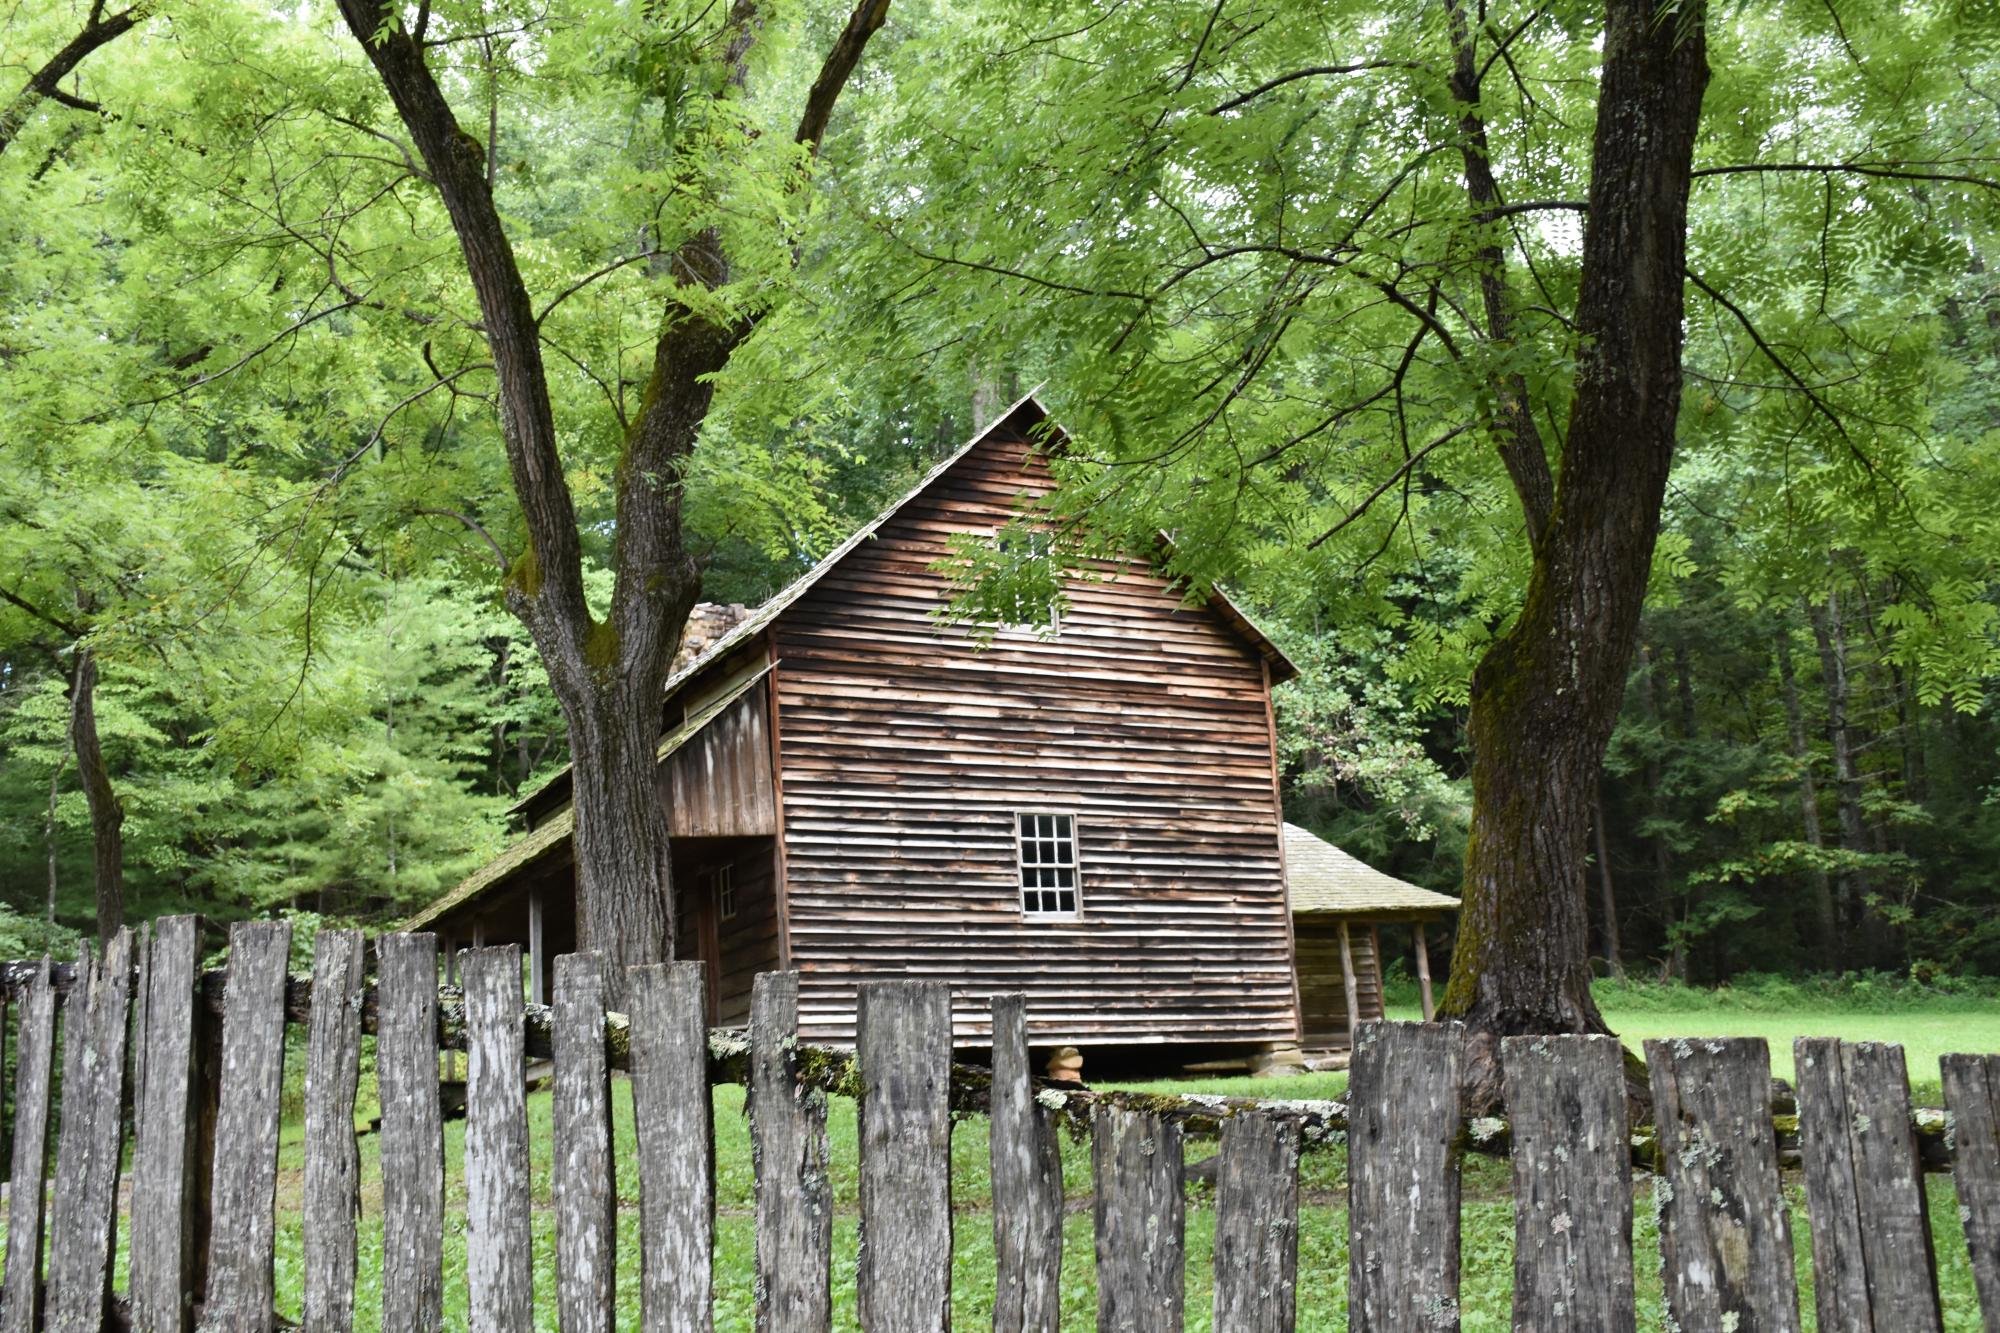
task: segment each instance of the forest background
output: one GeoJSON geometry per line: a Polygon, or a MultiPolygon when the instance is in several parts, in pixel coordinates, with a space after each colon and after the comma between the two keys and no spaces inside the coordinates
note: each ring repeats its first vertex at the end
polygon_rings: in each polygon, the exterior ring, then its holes
{"type": "MultiPolygon", "coordinates": [[[[730,28],[716,5],[423,6],[436,64],[482,158],[533,291],[595,598],[607,600],[619,437],[656,333],[664,234],[709,226],[751,257],[715,302],[759,311],[755,332],[716,381],[716,407],[678,477],[710,601],[755,603],[789,582],[1030,384],[1075,436],[1055,541],[968,550],[963,618],[1059,598],[1062,561],[1168,530],[1189,592],[1227,582],[1303,667],[1278,696],[1287,813],[1387,871],[1454,892],[1469,818],[1465,724],[1471,668],[1517,609],[1530,562],[1497,452],[1481,443],[1493,383],[1513,381],[1559,437],[1575,287],[1596,33],[1584,6],[1055,6],[898,6],[853,77],[807,184],[765,123],[791,115],[846,10],[816,3],[768,7],[752,93],[731,101],[701,84],[730,28]],[[1516,201],[1466,209],[1451,72],[1455,18],[1487,38],[1485,135],[1516,201]],[[1493,338],[1469,255],[1504,250],[1516,338],[1493,338]],[[1376,274],[1363,300],[1328,274],[1376,274]]],[[[507,805],[566,760],[563,725],[532,643],[501,596],[521,543],[477,308],[441,208],[355,42],[329,7],[19,2],[1,31],[0,226],[0,950],[18,957],[93,934],[114,849],[127,915],[296,913],[380,927],[445,889],[505,843],[507,805]]],[[[1994,275],[2000,26],[1973,7],[1908,5],[1892,16],[1800,2],[1711,16],[1711,85],[1691,213],[1685,399],[1638,654],[1597,796],[1589,897],[1601,966],[1712,984],[1745,973],[1893,972],[1926,983],[2000,975],[2000,568],[2000,279],[1994,275]]]]}

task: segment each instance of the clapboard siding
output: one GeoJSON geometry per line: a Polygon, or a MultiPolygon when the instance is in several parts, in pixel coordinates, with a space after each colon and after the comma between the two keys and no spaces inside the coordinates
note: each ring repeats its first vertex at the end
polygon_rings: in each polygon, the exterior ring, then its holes
{"type": "Polygon", "coordinates": [[[750,688],[683,745],[662,768],[661,777],[672,836],[679,838],[770,835],[776,833],[771,774],[766,687],[760,683],[750,688]]]}
{"type": "Polygon", "coordinates": [[[1144,566],[1103,564],[1073,583],[1058,637],[1004,631],[979,650],[965,632],[936,625],[949,585],[934,569],[955,533],[992,533],[1050,481],[1019,435],[993,436],[975,447],[822,578],[773,624],[789,956],[800,972],[799,1029],[807,1040],[852,1041],[857,987],[870,979],[937,979],[953,984],[955,1037],[977,1043],[989,1035],[991,993],[1023,992],[1036,1042],[1290,1041],[1296,1027],[1263,662],[1212,610],[1191,606],[1144,566]],[[1014,814],[1025,809],[1067,811],[1076,817],[1082,909],[1075,923],[1025,925],[1019,907],[1014,814]]]}

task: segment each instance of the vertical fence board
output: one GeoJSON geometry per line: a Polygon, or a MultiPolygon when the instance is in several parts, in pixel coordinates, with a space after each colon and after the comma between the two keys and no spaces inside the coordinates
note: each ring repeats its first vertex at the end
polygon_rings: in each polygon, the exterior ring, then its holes
{"type": "Polygon", "coordinates": [[[1667,1311],[1683,1329],[1732,1327],[1742,1333],[1793,1333],[1800,1327],[1788,1212],[1780,1191],[1776,1143],[1770,1116],[1769,1050],[1762,1038],[1646,1041],[1663,1171],[1655,1190],[1667,1311]]]}
{"type": "Polygon", "coordinates": [[[1511,1125],[1516,1244],[1512,1324],[1516,1329],[1619,1333],[1634,1329],[1636,1321],[1632,1237],[1633,1221],[1623,1048],[1617,1038],[1605,1036],[1512,1037],[1502,1041],[1503,1078],[1511,1125]]]}
{"type": "Polygon", "coordinates": [[[305,1160],[302,1220],[304,1272],[303,1326],[307,1333],[345,1333],[352,1325],[357,1258],[356,1225],[359,1207],[359,1157],[354,1118],[359,1069],[365,942],[360,931],[323,929],[316,935],[305,1088],[305,1160]]]}
{"type": "Polygon", "coordinates": [[[383,1201],[383,1333],[434,1333],[442,1324],[443,1149],[439,1092],[437,942],[432,934],[389,934],[378,939],[378,1086],[382,1113],[380,1153],[383,1201]]]}
{"type": "Polygon", "coordinates": [[[49,1328],[67,1333],[98,1333],[104,1323],[112,1266],[117,1182],[123,1129],[123,1101],[134,939],[128,928],[112,939],[101,962],[84,969],[65,1009],[65,1051],[55,1196],[51,1208],[46,1302],[49,1328]]]}
{"type": "Polygon", "coordinates": [[[1861,1213],[1870,1220],[1863,1236],[1875,1333],[1925,1333],[1942,1328],[1943,1318],[1935,1272],[1935,1253],[1903,1047],[1890,1043],[1860,1043],[1841,1045],[1850,1115],[1848,1119],[1861,1213]]]}
{"type": "Polygon", "coordinates": [[[552,1113],[553,1158],[550,1190],[556,1217],[559,1328],[565,1333],[611,1333],[614,1317],[616,1250],[616,1189],[611,1139],[609,1073],[606,1057],[601,959],[597,954],[571,954],[556,959],[553,974],[553,1037],[555,1073],[552,1113]]]}
{"type": "Polygon", "coordinates": [[[2000,1333],[2000,1055],[1948,1054],[1940,1062],[1944,1098],[1952,1120],[1954,1182],[1975,1284],[1988,1333],[2000,1333]]]}
{"type": "Polygon", "coordinates": [[[514,1333],[533,1325],[532,1246],[524,1075],[524,1023],[521,950],[515,944],[471,950],[461,959],[465,1004],[467,1060],[465,1158],[467,1229],[467,1278],[471,1333],[514,1333]]]}
{"type": "Polygon", "coordinates": [[[1177,1333],[1184,1325],[1184,1216],[1182,1136],[1179,1127],[1145,1113],[1100,1106],[1093,1117],[1092,1135],[1099,1329],[1123,1333],[1177,1333]]]}
{"type": "Polygon", "coordinates": [[[1464,1063],[1464,1035],[1462,1026],[1375,1022],[1360,1025],[1355,1043],[1349,1083],[1349,1316],[1352,1330],[1453,1330],[1459,1326],[1460,1182],[1456,1146],[1460,1123],[1459,1095],[1464,1063]]]}
{"type": "Polygon", "coordinates": [[[11,1162],[4,1288],[0,1288],[0,1329],[6,1333],[32,1333],[39,1325],[41,1248],[48,1150],[48,1129],[55,1030],[56,998],[50,979],[50,960],[45,957],[18,1004],[20,1016],[15,1087],[15,1118],[11,1162]]]}
{"type": "Polygon", "coordinates": [[[949,990],[937,982],[887,982],[862,985],[859,995],[857,1050],[864,1093],[859,1106],[861,1243],[857,1294],[860,1322],[873,1333],[935,1333],[948,1328],[951,1260],[949,1072],[952,1034],[949,990]]]}
{"type": "Polygon", "coordinates": [[[751,1127],[756,1209],[756,1326],[762,1333],[824,1333],[832,1327],[830,1273],[833,1206],[828,1168],[826,1093],[799,1084],[797,1050],[798,973],[763,973],[754,979],[750,1030],[751,1066],[747,1102],[751,1127]]]}
{"type": "Polygon", "coordinates": [[[222,1032],[221,1099],[217,1118],[214,1174],[211,1185],[214,1213],[207,1298],[202,1318],[204,1327],[241,1331],[272,1328],[274,1285],[274,1208],[284,1045],[285,997],[291,930],[288,922],[237,922],[231,929],[222,1032]]]}
{"type": "Polygon", "coordinates": [[[1902,1051],[1899,1046],[1801,1037],[1795,1043],[1802,1157],[1806,1175],[1819,1328],[1825,1333],[1885,1333],[1892,1329],[1921,1333],[1941,1329],[1942,1319],[1933,1272],[1933,1250],[1902,1051]]]}
{"type": "Polygon", "coordinates": [[[1238,1115],[1223,1121],[1216,1173],[1214,1253],[1214,1327],[1248,1333],[1289,1333],[1295,1322],[1295,1286],[1298,1239],[1298,1175],[1301,1135],[1297,1121],[1261,1115],[1238,1115]]]}
{"type": "Polygon", "coordinates": [[[1059,1326],[1063,1196],[1060,1150],[1052,1113],[1035,1101],[1026,1025],[1026,996],[1008,993],[992,997],[992,1077],[990,1093],[990,1166],[995,1258],[995,1333],[1053,1333],[1059,1326]]]}
{"type": "Polygon", "coordinates": [[[186,1329],[191,1316],[195,1269],[192,1262],[194,1163],[193,1121],[196,1114],[196,995],[203,927],[199,917],[178,915],[155,922],[149,953],[142,1044],[145,1054],[145,1075],[138,1095],[132,1194],[132,1214],[146,1223],[132,1230],[130,1278],[134,1325],[138,1328],[173,1333],[186,1329]]]}
{"type": "Polygon", "coordinates": [[[707,1078],[706,985],[704,964],[686,962],[633,968],[628,971],[632,1081],[641,1190],[642,1274],[642,1325],[650,1333],[683,1333],[712,1327],[713,1172],[712,1103],[707,1078]]]}

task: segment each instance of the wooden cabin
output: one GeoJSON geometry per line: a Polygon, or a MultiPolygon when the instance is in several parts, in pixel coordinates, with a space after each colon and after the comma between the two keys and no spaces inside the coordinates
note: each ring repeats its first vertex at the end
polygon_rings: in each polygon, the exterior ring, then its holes
{"type": "MultiPolygon", "coordinates": [[[[1195,1042],[1248,1051],[1299,1039],[1270,689],[1294,670],[1274,645],[1220,594],[1194,605],[1144,561],[1102,562],[1069,583],[1058,623],[1002,628],[986,644],[937,620],[953,590],[938,566],[955,534],[990,536],[1053,488],[1044,452],[1062,445],[1031,396],[934,469],[916,488],[794,584],[708,641],[671,679],[664,698],[659,788],[668,810],[682,954],[708,961],[714,1021],[743,1021],[757,971],[798,969],[802,1037],[819,1042],[852,1042],[858,984],[869,979],[941,978],[956,988],[958,1040],[984,1042],[990,993],[1025,991],[1037,1041],[1097,1048],[1195,1042]]],[[[458,945],[518,941],[530,947],[532,992],[544,991],[548,959],[575,946],[568,775],[564,774],[520,803],[527,835],[409,923],[458,945]]]]}
{"type": "Polygon", "coordinates": [[[1410,928],[1425,1020],[1434,1014],[1426,928],[1459,907],[1459,899],[1404,882],[1375,869],[1301,827],[1286,822],[1283,831],[1297,961],[1303,1047],[1307,1056],[1348,1050],[1356,1023],[1384,1017],[1382,930],[1410,928]]]}

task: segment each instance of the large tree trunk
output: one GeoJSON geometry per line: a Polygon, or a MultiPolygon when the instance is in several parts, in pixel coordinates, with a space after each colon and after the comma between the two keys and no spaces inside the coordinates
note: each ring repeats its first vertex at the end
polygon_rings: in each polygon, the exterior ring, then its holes
{"type": "Polygon", "coordinates": [[[92,834],[96,921],[100,943],[108,944],[124,924],[123,842],[122,837],[123,807],[110,780],[101,749],[95,715],[97,668],[94,653],[86,646],[78,645],[71,684],[70,741],[89,812],[92,834]]]}
{"type": "MultiPolygon", "coordinates": [[[[499,387],[502,434],[528,544],[507,575],[508,604],[530,630],[567,723],[571,745],[578,947],[606,957],[607,1003],[620,1004],[626,968],[672,957],[674,910],[666,815],[658,793],[656,755],[663,689],[700,585],[700,569],[683,542],[681,474],[710,410],[714,378],[752,330],[752,316],[721,325],[701,315],[687,293],[716,289],[731,280],[729,257],[713,229],[679,241],[667,270],[680,290],[668,289],[642,401],[625,434],[615,490],[614,586],[609,614],[599,622],[585,600],[578,518],[564,472],[535,310],[494,198],[489,149],[462,127],[427,61],[427,10],[419,9],[414,30],[385,0],[338,0],[344,18],[379,76],[427,169],[451,220],[479,305],[499,387]]],[[[858,0],[806,97],[794,142],[815,153],[837,99],[885,15],[890,0],[858,0]]],[[[754,4],[739,0],[728,10],[719,49],[728,65],[720,96],[739,95],[764,18],[754,4]]],[[[489,100],[488,140],[499,123],[489,100]]]]}
{"type": "Polygon", "coordinates": [[[1521,614],[1474,670],[1469,724],[1474,804],[1456,949],[1442,1012],[1472,1028],[1467,1100],[1475,1108],[1499,1103],[1498,1038],[1510,1034],[1607,1031],[1589,991],[1589,928],[1584,893],[1593,793],[1620,704],[1638,627],[1673,449],[1680,394],[1687,202],[1693,148],[1707,76],[1702,4],[1663,14],[1656,0],[1610,0],[1576,321],[1582,350],[1554,505],[1539,540],[1521,614]]]}
{"type": "MultiPolygon", "coordinates": [[[[1787,627],[1776,636],[1776,651],[1792,756],[1798,767],[1802,826],[1806,843],[1817,853],[1824,849],[1817,785],[1813,774],[1811,756],[1791,652],[1790,631],[1787,627]]],[[[1813,865],[1808,872],[1819,938],[1819,964],[1824,971],[1836,972],[1840,969],[1841,933],[1830,875],[1821,865],[1813,865]]]]}

